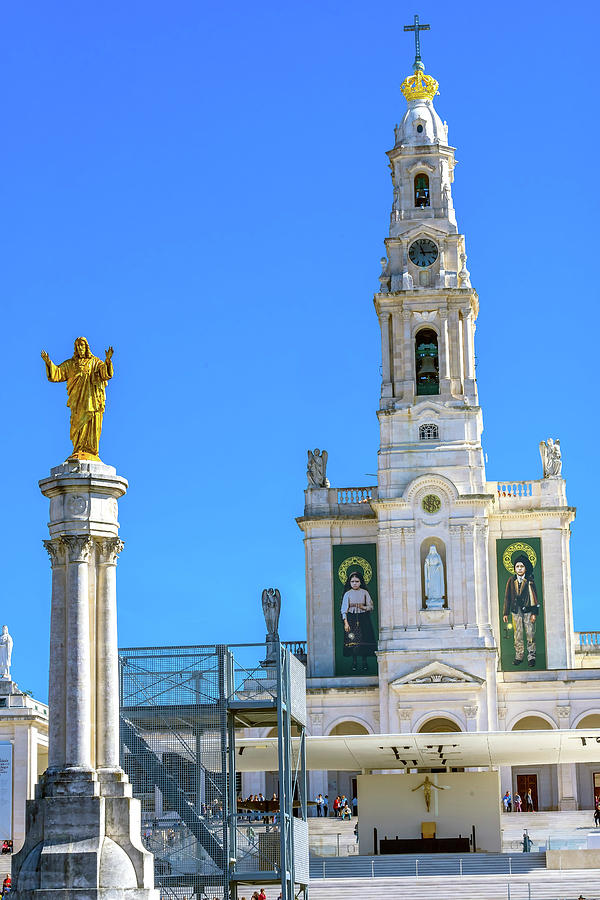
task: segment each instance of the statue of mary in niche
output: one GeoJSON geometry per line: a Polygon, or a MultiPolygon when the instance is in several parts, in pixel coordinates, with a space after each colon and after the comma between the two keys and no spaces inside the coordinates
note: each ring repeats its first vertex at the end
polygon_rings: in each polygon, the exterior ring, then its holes
{"type": "Polygon", "coordinates": [[[424,572],[426,603],[426,609],[441,609],[444,605],[444,597],[445,591],[443,562],[435,546],[432,543],[424,563],[424,572]]]}

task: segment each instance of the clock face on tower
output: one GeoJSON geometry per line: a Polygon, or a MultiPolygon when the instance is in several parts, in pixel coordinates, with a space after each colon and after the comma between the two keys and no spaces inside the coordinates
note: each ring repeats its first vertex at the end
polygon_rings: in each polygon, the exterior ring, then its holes
{"type": "Polygon", "coordinates": [[[433,264],[438,256],[438,249],[434,242],[424,237],[413,242],[409,248],[409,257],[412,262],[419,267],[424,268],[433,264]]]}

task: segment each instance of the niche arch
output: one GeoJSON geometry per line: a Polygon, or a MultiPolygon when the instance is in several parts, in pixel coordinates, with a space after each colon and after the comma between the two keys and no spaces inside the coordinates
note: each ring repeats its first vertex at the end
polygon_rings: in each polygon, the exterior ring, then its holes
{"type": "Polygon", "coordinates": [[[531,730],[556,730],[557,726],[554,720],[549,716],[544,713],[536,711],[521,713],[514,719],[509,729],[510,731],[531,730]]]}
{"type": "Polygon", "coordinates": [[[441,538],[428,536],[421,542],[420,551],[421,592],[422,610],[427,608],[427,601],[425,585],[425,560],[430,550],[431,546],[434,546],[442,560],[444,580],[444,603],[441,608],[448,609],[448,583],[446,559],[446,547],[444,542],[441,538]]]}

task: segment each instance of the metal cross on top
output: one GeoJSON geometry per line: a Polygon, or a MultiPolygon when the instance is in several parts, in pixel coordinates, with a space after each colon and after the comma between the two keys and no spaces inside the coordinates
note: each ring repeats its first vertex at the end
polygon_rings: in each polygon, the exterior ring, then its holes
{"type": "Polygon", "coordinates": [[[415,31],[415,66],[418,63],[422,63],[420,52],[420,42],[419,31],[430,30],[430,24],[420,24],[418,15],[414,15],[414,25],[404,25],[404,31],[415,31]]]}

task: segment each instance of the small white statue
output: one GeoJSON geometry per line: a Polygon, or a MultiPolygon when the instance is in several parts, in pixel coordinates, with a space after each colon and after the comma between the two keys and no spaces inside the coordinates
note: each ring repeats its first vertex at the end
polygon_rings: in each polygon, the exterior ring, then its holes
{"type": "Polygon", "coordinates": [[[431,545],[427,556],[424,565],[426,604],[426,608],[431,609],[441,609],[444,604],[444,577],[443,562],[439,554],[436,549],[435,545],[431,545]]]}
{"type": "Polygon", "coordinates": [[[326,477],[326,470],[328,455],[326,450],[320,451],[317,447],[314,451],[308,450],[307,475],[309,488],[327,488],[331,485],[326,477]]]}
{"type": "Polygon", "coordinates": [[[556,477],[560,477],[562,469],[562,459],[559,439],[554,440],[550,438],[546,441],[541,441],[539,445],[543,468],[543,478],[556,477]]]}
{"type": "Polygon", "coordinates": [[[3,625],[0,637],[0,678],[10,680],[11,676],[10,672],[13,642],[12,638],[9,633],[7,625],[3,625]]]}

